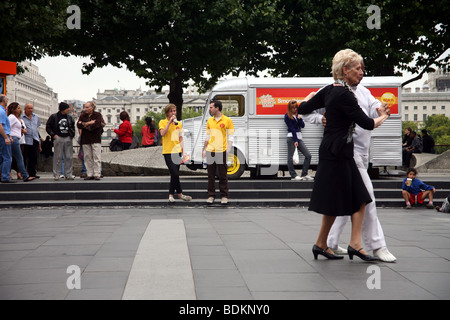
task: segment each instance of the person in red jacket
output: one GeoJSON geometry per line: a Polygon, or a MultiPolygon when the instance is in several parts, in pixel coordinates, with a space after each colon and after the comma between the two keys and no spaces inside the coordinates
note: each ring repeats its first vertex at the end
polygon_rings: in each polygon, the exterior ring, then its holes
{"type": "Polygon", "coordinates": [[[123,122],[119,127],[119,129],[114,129],[114,131],[118,136],[123,145],[123,150],[128,150],[130,147],[132,143],[133,131],[129,116],[127,112],[123,110],[120,114],[120,118],[123,122]]]}

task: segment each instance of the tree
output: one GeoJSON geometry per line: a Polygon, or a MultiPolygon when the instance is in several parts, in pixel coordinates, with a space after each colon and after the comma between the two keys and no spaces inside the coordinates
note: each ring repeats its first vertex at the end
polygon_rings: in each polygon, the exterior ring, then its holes
{"type": "Polygon", "coordinates": [[[317,0],[288,0],[283,2],[288,22],[285,29],[273,43],[275,53],[273,59],[272,74],[294,76],[330,76],[331,59],[337,51],[346,48],[351,48],[362,55],[365,60],[367,75],[387,76],[400,74],[396,69],[422,74],[434,70],[433,65],[448,68],[450,55],[439,58],[450,47],[449,24],[448,14],[450,7],[450,2],[433,2],[418,0],[403,2],[391,0],[380,1],[375,3],[380,10],[381,29],[370,29],[367,25],[372,12],[366,13],[373,1],[365,1],[339,0],[335,1],[317,0]]]}
{"type": "Polygon", "coordinates": [[[58,55],[59,51],[54,49],[53,45],[66,30],[67,8],[70,5],[68,0],[27,0],[13,1],[7,0],[0,2],[0,12],[2,12],[1,22],[2,36],[1,35],[2,43],[0,47],[0,60],[19,62],[26,60],[37,60],[41,58],[46,54],[58,55]]]}
{"type": "Polygon", "coordinates": [[[82,13],[82,30],[69,30],[60,38],[61,48],[68,54],[88,56],[92,59],[92,63],[84,66],[84,72],[89,73],[96,67],[102,67],[110,64],[116,66],[125,66],[139,76],[148,80],[148,85],[160,88],[166,85],[170,86],[169,102],[176,104],[178,116],[182,115],[182,98],[183,88],[190,79],[205,92],[224,75],[231,74],[236,76],[241,72],[254,75],[267,67],[270,49],[267,45],[267,40],[276,32],[277,20],[282,18],[284,10],[276,11],[276,6],[282,0],[205,0],[139,1],[79,0],[78,4],[82,13]]]}
{"type": "Polygon", "coordinates": [[[427,118],[424,122],[424,127],[434,139],[437,142],[440,138],[446,136],[450,136],[450,119],[446,116],[443,114],[439,115],[435,115],[428,117],[427,118]]]}

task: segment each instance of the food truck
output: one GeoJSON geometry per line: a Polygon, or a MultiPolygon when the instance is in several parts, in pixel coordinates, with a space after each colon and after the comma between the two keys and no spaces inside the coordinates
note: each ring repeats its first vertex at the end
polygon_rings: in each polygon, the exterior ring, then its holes
{"type": "MultiPolygon", "coordinates": [[[[235,129],[232,149],[228,155],[228,175],[230,179],[237,179],[247,170],[251,171],[251,176],[255,177],[261,175],[274,175],[280,171],[287,171],[287,146],[286,141],[287,129],[284,119],[288,102],[292,100],[301,101],[312,91],[317,91],[321,88],[333,82],[333,78],[323,77],[312,78],[237,78],[221,81],[211,90],[202,116],[184,120],[183,127],[184,151],[190,155],[190,161],[186,162],[187,167],[193,170],[205,167],[202,152],[206,135],[206,123],[209,118],[209,104],[212,99],[221,100],[223,105],[222,113],[230,117],[233,121],[235,129]]],[[[372,131],[370,150],[370,162],[373,167],[402,166],[402,131],[400,106],[401,96],[401,77],[365,77],[360,84],[368,88],[376,99],[389,104],[391,111],[391,117],[381,126],[372,131]]],[[[313,124],[305,119],[305,126],[302,130],[303,141],[310,152],[312,157],[310,168],[315,169],[318,163],[318,152],[323,134],[323,128],[321,124],[313,124]]],[[[299,153],[299,163],[296,168],[301,168],[303,161],[303,155],[299,153]]]]}

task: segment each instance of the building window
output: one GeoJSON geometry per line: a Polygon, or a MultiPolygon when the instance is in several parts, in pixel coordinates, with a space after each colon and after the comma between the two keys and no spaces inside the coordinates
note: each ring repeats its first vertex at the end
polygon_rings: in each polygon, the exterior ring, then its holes
{"type": "Polygon", "coordinates": [[[427,110],[427,106],[423,106],[423,110],[427,110]]]}
{"type": "Polygon", "coordinates": [[[436,106],[432,106],[432,110],[436,110],[436,106]]]}
{"type": "Polygon", "coordinates": [[[445,105],[443,106],[441,106],[441,110],[445,110],[445,105]]]}
{"type": "Polygon", "coordinates": [[[423,121],[425,121],[427,117],[427,115],[425,114],[423,114],[423,121]]]}
{"type": "Polygon", "coordinates": [[[140,112],[140,108],[136,108],[136,112],[140,113],[138,112],[140,112]]]}
{"type": "Polygon", "coordinates": [[[408,114],[405,114],[404,120],[407,121],[408,121],[408,114]]]}
{"type": "Polygon", "coordinates": [[[139,121],[140,120],[140,116],[136,116],[136,121],[139,121]]]}
{"type": "Polygon", "coordinates": [[[416,106],[414,106],[414,110],[417,110],[419,108],[416,106]]]}
{"type": "Polygon", "coordinates": [[[416,114],[414,114],[414,121],[417,121],[418,119],[418,115],[416,114]]]}
{"type": "Polygon", "coordinates": [[[405,105],[404,110],[408,110],[408,106],[406,106],[405,105]]]}

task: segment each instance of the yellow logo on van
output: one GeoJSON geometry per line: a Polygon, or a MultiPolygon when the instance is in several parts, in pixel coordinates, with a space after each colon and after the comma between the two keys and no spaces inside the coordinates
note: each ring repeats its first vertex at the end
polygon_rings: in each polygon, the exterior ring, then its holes
{"type": "Polygon", "coordinates": [[[389,92],[385,92],[381,97],[380,101],[385,103],[389,105],[389,106],[394,105],[398,103],[397,100],[396,96],[393,93],[389,92]]]}

